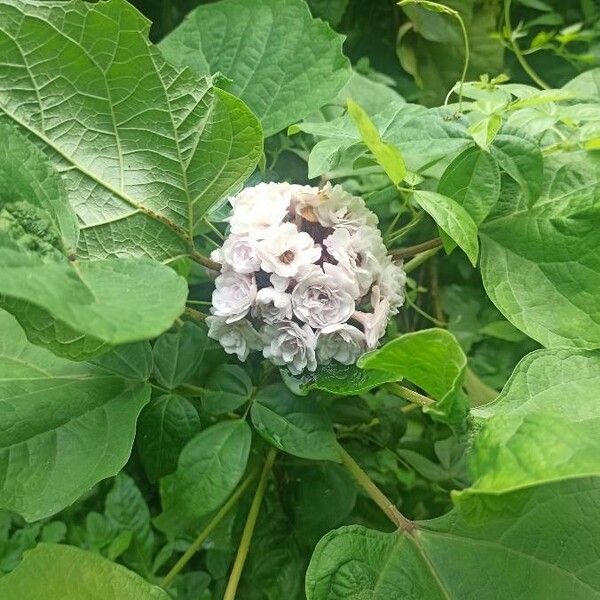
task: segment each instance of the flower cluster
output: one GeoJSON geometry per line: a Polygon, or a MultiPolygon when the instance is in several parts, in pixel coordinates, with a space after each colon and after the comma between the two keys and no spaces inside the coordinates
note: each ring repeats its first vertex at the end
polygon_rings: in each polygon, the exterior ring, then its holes
{"type": "Polygon", "coordinates": [[[211,258],[222,265],[221,274],[216,278],[211,308],[212,316],[207,317],[210,337],[219,341],[225,350],[245,360],[251,350],[259,350],[276,365],[285,366],[295,375],[335,360],[343,364],[353,364],[364,351],[375,348],[385,331],[388,320],[403,303],[406,277],[401,266],[393,263],[388,255],[377,226],[377,218],[365,205],[362,199],[350,195],[339,186],[327,185],[322,189],[285,183],[262,183],[254,187],[247,188],[231,199],[230,233],[222,247],[212,253],[211,258]]]}

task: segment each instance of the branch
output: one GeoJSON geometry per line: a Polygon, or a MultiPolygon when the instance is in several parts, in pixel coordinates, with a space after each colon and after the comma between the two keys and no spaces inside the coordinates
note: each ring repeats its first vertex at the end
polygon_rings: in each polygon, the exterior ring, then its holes
{"type": "Polygon", "coordinates": [[[431,249],[440,247],[442,243],[441,239],[438,237],[431,240],[412,246],[395,250],[390,253],[393,259],[397,260],[413,256],[420,253],[431,249]]]}
{"type": "Polygon", "coordinates": [[[183,316],[187,317],[191,320],[198,322],[202,322],[206,319],[207,315],[195,309],[188,307],[187,306],[184,310],[183,316]]]}
{"type": "Polygon", "coordinates": [[[435,404],[435,400],[421,394],[411,389],[396,383],[389,383],[388,388],[396,395],[412,403],[423,407],[430,406],[435,404]]]}
{"type": "Polygon", "coordinates": [[[207,257],[196,251],[192,251],[189,255],[191,259],[209,269],[217,272],[221,272],[221,265],[207,257]]]}

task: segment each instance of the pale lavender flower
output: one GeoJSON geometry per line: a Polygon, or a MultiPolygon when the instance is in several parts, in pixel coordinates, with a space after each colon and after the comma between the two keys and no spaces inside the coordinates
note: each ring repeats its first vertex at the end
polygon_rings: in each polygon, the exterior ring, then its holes
{"type": "Polygon", "coordinates": [[[316,370],[317,365],[315,352],[316,344],[316,336],[310,327],[304,323],[302,327],[292,321],[283,321],[278,323],[265,325],[261,331],[265,345],[263,351],[264,357],[272,361],[275,365],[286,366],[292,374],[298,375],[305,369],[312,371],[316,370]]]}
{"type": "Polygon", "coordinates": [[[205,321],[209,327],[208,334],[209,337],[219,342],[227,354],[236,354],[241,361],[245,361],[251,350],[260,350],[263,346],[261,337],[248,320],[241,319],[229,324],[224,318],[214,316],[208,316],[205,321]]]}
{"type": "Polygon", "coordinates": [[[225,318],[228,323],[231,323],[242,318],[248,313],[254,302],[257,293],[257,289],[254,275],[248,275],[237,273],[233,271],[226,271],[217,277],[215,281],[215,289],[212,296],[212,312],[215,316],[225,318]]]}
{"type": "Polygon", "coordinates": [[[317,355],[321,364],[327,364],[333,359],[342,364],[349,365],[355,363],[359,356],[365,352],[367,346],[365,334],[354,326],[346,324],[337,324],[328,326],[320,330],[317,336],[317,355]]]}

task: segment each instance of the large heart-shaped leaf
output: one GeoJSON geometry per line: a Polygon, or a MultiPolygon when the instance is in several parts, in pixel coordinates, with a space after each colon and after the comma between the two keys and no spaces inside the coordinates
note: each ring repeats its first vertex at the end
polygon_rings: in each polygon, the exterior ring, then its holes
{"type": "Polygon", "coordinates": [[[185,21],[161,42],[160,47],[166,57],[175,64],[189,66],[197,75],[207,75],[219,72],[232,80],[228,89],[245,101],[260,119],[266,135],[271,135],[310,114],[331,100],[349,80],[351,73],[349,62],[341,52],[343,38],[324,23],[313,19],[304,0],[224,0],[200,6],[188,15],[185,21]]]}
{"type": "Polygon", "coordinates": [[[584,348],[600,348],[600,255],[597,251],[600,242],[600,157],[584,151],[545,157],[544,186],[541,196],[532,202],[517,194],[508,194],[500,209],[481,228],[482,247],[481,268],[485,288],[492,301],[514,325],[545,346],[576,346],[584,348]]]}
{"type": "Polygon", "coordinates": [[[147,40],[149,22],[124,0],[88,3],[78,0],[56,3],[18,0],[0,1],[0,121],[14,123],[42,149],[63,176],[71,203],[82,223],[78,251],[80,258],[103,258],[107,256],[150,256],[158,260],[166,260],[189,252],[195,226],[213,203],[238,185],[252,172],[260,156],[262,139],[259,122],[239,99],[212,87],[209,79],[198,80],[190,71],[173,68],[147,40]]]}
{"type": "Polygon", "coordinates": [[[561,349],[548,349],[531,353],[520,362],[499,397],[490,404],[472,410],[477,422],[477,433],[471,454],[470,466],[474,484],[461,494],[496,494],[541,483],[573,477],[600,476],[600,353],[561,349]]]}
{"type": "Polygon", "coordinates": [[[135,573],[113,562],[107,560],[100,555],[70,546],[44,543],[27,552],[23,560],[15,570],[0,580],[0,596],[4,600],[44,599],[45,600],[96,600],[100,598],[104,600],[169,600],[169,595],[160,588],[150,584],[135,573]]]}
{"type": "Polygon", "coordinates": [[[13,317],[0,310],[0,460],[2,479],[0,490],[0,505],[19,513],[28,520],[36,520],[50,515],[69,505],[100,480],[116,474],[128,459],[133,442],[138,414],[150,398],[150,386],[115,377],[92,365],[71,362],[57,357],[46,350],[30,345],[13,317]]]}
{"type": "Polygon", "coordinates": [[[600,562],[600,521],[596,518],[600,497],[600,479],[582,479],[551,484],[488,498],[484,504],[474,499],[460,504],[454,511],[441,518],[418,523],[412,534],[384,533],[357,526],[349,526],[330,532],[317,545],[306,575],[306,592],[308,600],[345,600],[349,598],[368,598],[372,600],[388,600],[392,598],[415,598],[431,600],[467,599],[494,600],[501,598],[550,598],[576,600],[600,599],[600,582],[597,575],[600,562]]]}

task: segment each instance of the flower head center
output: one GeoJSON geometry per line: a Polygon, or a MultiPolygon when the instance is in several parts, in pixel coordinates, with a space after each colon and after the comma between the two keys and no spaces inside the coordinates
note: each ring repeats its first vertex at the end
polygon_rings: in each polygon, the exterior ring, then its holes
{"type": "Polygon", "coordinates": [[[293,261],[295,257],[295,253],[291,250],[286,250],[286,251],[282,253],[279,257],[280,261],[285,264],[289,264],[293,261]]]}

